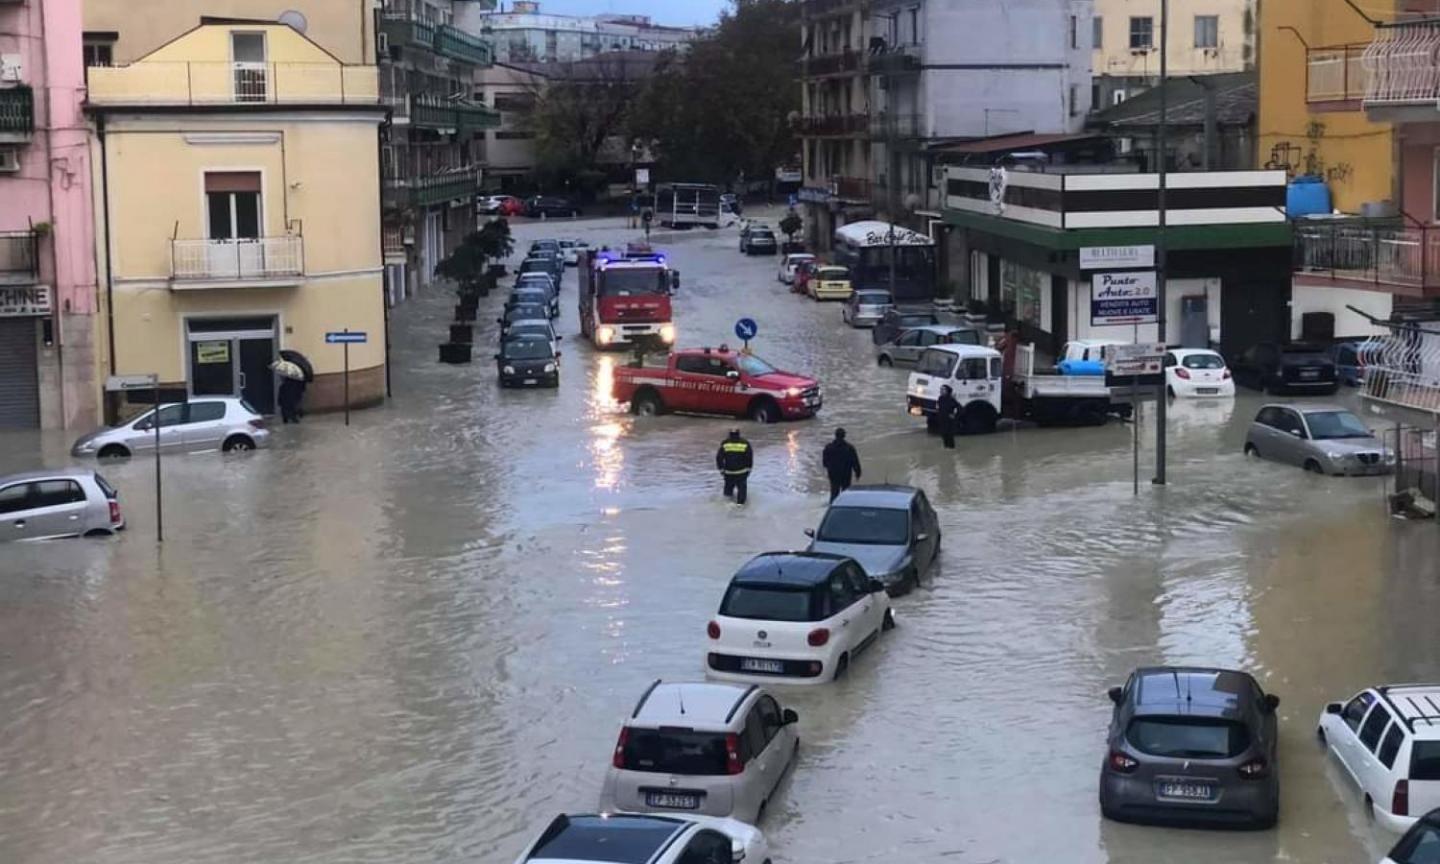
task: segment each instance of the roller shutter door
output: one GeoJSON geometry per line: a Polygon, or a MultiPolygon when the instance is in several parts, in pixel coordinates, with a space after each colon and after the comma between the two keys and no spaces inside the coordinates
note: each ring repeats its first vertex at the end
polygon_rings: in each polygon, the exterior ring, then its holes
{"type": "Polygon", "coordinates": [[[36,319],[27,317],[0,318],[0,427],[39,428],[39,398],[36,339],[36,319]]]}

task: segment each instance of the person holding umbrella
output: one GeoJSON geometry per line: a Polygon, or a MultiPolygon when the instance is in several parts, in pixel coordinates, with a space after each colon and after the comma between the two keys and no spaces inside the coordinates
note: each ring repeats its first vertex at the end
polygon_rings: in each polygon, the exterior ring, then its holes
{"type": "Polygon", "coordinates": [[[270,363],[270,369],[280,380],[277,397],[283,423],[299,422],[299,403],[305,388],[304,373],[299,365],[290,360],[280,359],[270,363]]]}

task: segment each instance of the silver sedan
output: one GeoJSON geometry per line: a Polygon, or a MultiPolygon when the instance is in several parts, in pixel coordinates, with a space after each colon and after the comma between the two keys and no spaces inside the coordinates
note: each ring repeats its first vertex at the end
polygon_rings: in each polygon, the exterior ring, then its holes
{"type": "Polygon", "coordinates": [[[1311,472],[1332,475],[1374,475],[1390,473],[1394,468],[1396,457],[1353,413],[1339,406],[1270,404],[1262,407],[1248,430],[1244,447],[1245,455],[1293,464],[1311,472]]]}

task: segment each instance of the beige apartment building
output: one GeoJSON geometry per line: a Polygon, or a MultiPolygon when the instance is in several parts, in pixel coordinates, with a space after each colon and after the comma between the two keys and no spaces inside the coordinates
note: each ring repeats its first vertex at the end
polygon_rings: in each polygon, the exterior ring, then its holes
{"type": "MultiPolygon", "coordinates": [[[[1156,84],[1160,72],[1161,0],[1095,0],[1092,29],[1093,63],[1092,106],[1100,111],[1156,84]]],[[[1244,71],[1255,67],[1256,25],[1256,0],[1169,0],[1170,33],[1166,42],[1168,74],[1174,77],[1244,71]]]]}

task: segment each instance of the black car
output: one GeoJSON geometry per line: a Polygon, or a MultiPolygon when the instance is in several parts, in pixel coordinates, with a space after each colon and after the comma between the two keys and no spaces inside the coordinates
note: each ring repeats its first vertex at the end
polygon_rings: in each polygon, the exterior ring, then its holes
{"type": "Polygon", "coordinates": [[[1323,347],[1300,344],[1282,345],[1273,341],[1255,344],[1229,366],[1236,383],[1249,388],[1277,394],[1288,392],[1308,392],[1327,395],[1335,393],[1339,387],[1339,377],[1336,365],[1323,347]]]}
{"type": "Polygon", "coordinates": [[[1436,809],[1421,817],[1402,837],[1391,850],[1382,864],[1435,864],[1440,861],[1440,809],[1436,809]]]}
{"type": "Polygon", "coordinates": [[[1114,704],[1100,779],[1099,801],[1104,817],[1118,821],[1225,825],[1237,827],[1270,828],[1277,822],[1280,795],[1277,762],[1277,696],[1266,694],[1252,676],[1242,671],[1189,667],[1152,667],[1136,669],[1124,686],[1111,687],[1108,696],[1114,704]]]}
{"type": "Polygon", "coordinates": [[[904,330],[920,327],[941,324],[938,316],[932,311],[899,309],[893,308],[887,311],[871,332],[873,344],[878,345],[890,342],[904,330]]]}
{"type": "Polygon", "coordinates": [[[563,279],[565,268],[563,257],[558,251],[542,250],[532,250],[522,264],[522,272],[532,272],[534,268],[527,270],[523,269],[525,263],[536,262],[543,264],[547,273],[552,276],[558,286],[563,279]]]}
{"type": "Polygon", "coordinates": [[[521,386],[534,386],[557,387],[559,380],[559,364],[560,352],[554,349],[553,344],[548,338],[526,337],[504,340],[495,356],[499,382],[502,387],[521,386]]]}
{"type": "Polygon", "coordinates": [[[527,303],[522,303],[506,307],[503,317],[496,320],[501,325],[501,338],[505,337],[511,323],[522,320],[550,320],[549,304],[527,303]]]}
{"type": "Polygon", "coordinates": [[[582,211],[578,204],[569,198],[560,196],[535,196],[526,201],[525,208],[525,215],[530,217],[553,216],[562,216],[577,217],[581,215],[582,211]]]}
{"type": "Polygon", "coordinates": [[[505,307],[507,311],[515,306],[528,305],[544,305],[547,309],[549,318],[558,317],[559,311],[558,300],[549,289],[533,284],[529,286],[519,286],[514,289],[506,300],[505,307]]]}

